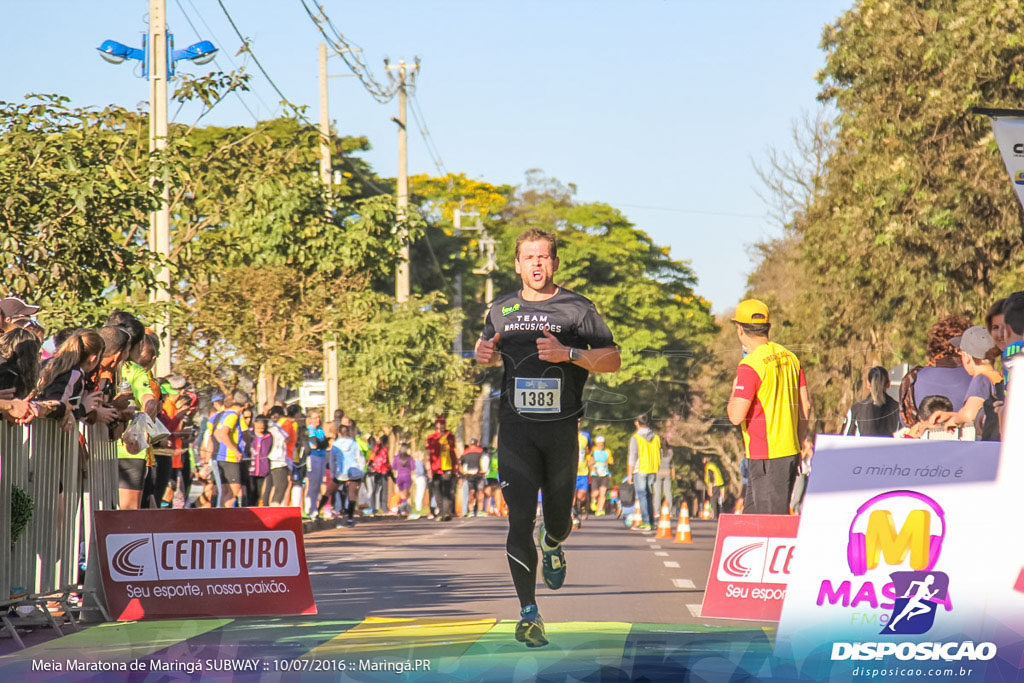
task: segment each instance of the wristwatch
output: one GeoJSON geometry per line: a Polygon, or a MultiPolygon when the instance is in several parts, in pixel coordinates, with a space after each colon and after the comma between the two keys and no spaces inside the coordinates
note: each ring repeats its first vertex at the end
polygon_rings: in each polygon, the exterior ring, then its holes
{"type": "Polygon", "coordinates": [[[569,347],[569,358],[570,362],[578,361],[581,357],[581,353],[580,349],[569,347]]]}

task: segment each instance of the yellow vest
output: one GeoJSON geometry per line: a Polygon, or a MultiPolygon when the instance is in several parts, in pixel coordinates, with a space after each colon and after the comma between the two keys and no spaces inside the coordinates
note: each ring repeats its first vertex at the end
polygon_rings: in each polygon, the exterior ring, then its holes
{"type": "Polygon", "coordinates": [[[724,486],[724,480],[720,469],[713,463],[709,462],[705,468],[705,482],[707,486],[724,486]]]}
{"type": "Polygon", "coordinates": [[[647,474],[653,474],[658,472],[660,468],[661,452],[661,447],[660,438],[656,433],[650,441],[645,439],[639,433],[634,434],[638,447],[638,469],[640,473],[647,474]]]}

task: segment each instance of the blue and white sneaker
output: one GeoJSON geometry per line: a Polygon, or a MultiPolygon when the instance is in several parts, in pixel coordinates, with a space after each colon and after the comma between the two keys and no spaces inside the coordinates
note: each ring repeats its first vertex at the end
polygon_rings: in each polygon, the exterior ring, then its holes
{"type": "Polygon", "coordinates": [[[563,585],[566,575],[566,563],[564,553],[560,545],[550,549],[544,542],[546,532],[545,525],[541,524],[538,531],[537,539],[542,555],[542,574],[545,585],[552,590],[557,590],[563,585]]]}
{"type": "Polygon", "coordinates": [[[515,632],[515,637],[517,641],[524,642],[527,646],[532,648],[545,646],[549,642],[545,637],[543,620],[540,615],[537,605],[529,605],[521,610],[521,618],[517,625],[515,632]]]}

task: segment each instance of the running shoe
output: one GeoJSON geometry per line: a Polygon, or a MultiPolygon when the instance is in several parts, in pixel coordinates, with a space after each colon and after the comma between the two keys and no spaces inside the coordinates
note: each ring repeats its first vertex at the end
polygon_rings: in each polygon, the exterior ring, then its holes
{"type": "Polygon", "coordinates": [[[560,544],[553,549],[547,550],[543,541],[546,529],[542,523],[539,528],[537,538],[542,555],[542,574],[545,585],[552,590],[557,590],[563,585],[566,574],[566,563],[564,553],[560,544]]]}
{"type": "Polygon", "coordinates": [[[529,605],[521,610],[521,618],[517,625],[515,632],[516,641],[523,642],[530,648],[546,646],[549,642],[545,636],[544,622],[539,613],[539,608],[535,605],[529,605]]]}
{"type": "Polygon", "coordinates": [[[652,530],[652,525],[647,523],[643,523],[639,525],[638,529],[642,531],[648,531],[652,530]]]}

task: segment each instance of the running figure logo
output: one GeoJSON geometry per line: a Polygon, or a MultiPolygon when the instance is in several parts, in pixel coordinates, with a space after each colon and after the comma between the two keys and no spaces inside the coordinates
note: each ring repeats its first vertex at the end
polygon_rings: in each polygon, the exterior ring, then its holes
{"type": "Polygon", "coordinates": [[[939,603],[947,600],[949,576],[942,572],[910,571],[906,572],[896,572],[890,575],[894,585],[897,598],[890,618],[880,634],[900,634],[909,635],[926,633],[933,625],[936,611],[939,603]]]}

